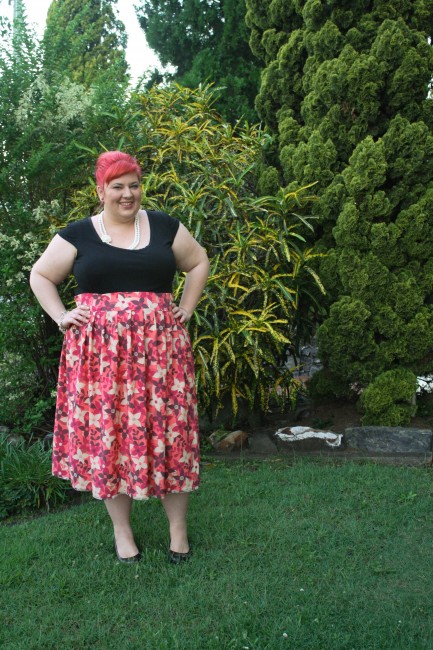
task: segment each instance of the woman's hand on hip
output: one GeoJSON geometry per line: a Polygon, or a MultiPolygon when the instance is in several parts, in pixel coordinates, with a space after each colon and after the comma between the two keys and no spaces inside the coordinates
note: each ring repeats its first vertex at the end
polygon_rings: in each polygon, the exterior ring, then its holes
{"type": "Polygon", "coordinates": [[[81,305],[69,311],[66,311],[64,315],[59,319],[58,324],[64,328],[67,329],[73,325],[80,326],[85,325],[89,321],[90,315],[90,308],[86,305],[81,305]]]}
{"type": "Polygon", "coordinates": [[[173,308],[173,313],[174,317],[182,323],[186,323],[191,319],[192,313],[188,312],[185,308],[175,305],[173,308]]]}

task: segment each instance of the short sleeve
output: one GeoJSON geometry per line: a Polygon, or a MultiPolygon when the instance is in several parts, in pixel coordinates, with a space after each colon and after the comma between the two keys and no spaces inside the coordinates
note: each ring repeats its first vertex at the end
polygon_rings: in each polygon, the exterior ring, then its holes
{"type": "Polygon", "coordinates": [[[82,238],[82,228],[83,222],[79,221],[77,222],[73,222],[69,224],[64,228],[57,232],[58,235],[70,243],[77,248],[82,238]]]}
{"type": "Polygon", "coordinates": [[[165,229],[172,243],[173,243],[176,235],[179,228],[180,222],[177,218],[171,216],[164,212],[160,212],[159,217],[163,223],[165,229]]]}
{"type": "Polygon", "coordinates": [[[152,234],[151,237],[153,241],[157,240],[160,242],[165,241],[172,245],[179,228],[180,222],[177,218],[173,217],[162,211],[148,211],[148,215],[150,219],[151,230],[152,234]]]}
{"type": "Polygon", "coordinates": [[[172,240],[173,242],[178,231],[180,225],[180,221],[176,218],[172,217],[169,217],[171,221],[171,228],[172,240]]]}

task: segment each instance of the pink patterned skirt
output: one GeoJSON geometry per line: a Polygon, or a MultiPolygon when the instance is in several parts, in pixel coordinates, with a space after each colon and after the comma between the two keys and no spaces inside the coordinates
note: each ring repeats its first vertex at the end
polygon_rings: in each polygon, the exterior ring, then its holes
{"type": "Polygon", "coordinates": [[[151,496],[162,497],[168,493],[194,491],[199,485],[199,439],[193,358],[188,332],[173,316],[171,293],[156,294],[149,292],[130,292],[126,293],[81,294],[76,297],[77,305],[89,305],[91,315],[87,326],[70,328],[65,335],[60,364],[53,448],[53,473],[61,478],[69,479],[76,490],[89,491],[98,499],[112,498],[121,493],[136,499],[146,499],[151,496]]]}

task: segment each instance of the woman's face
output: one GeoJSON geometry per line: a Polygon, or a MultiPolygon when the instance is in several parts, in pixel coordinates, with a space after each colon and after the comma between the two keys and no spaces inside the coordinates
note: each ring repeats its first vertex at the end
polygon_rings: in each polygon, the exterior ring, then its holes
{"type": "Polygon", "coordinates": [[[140,208],[141,202],[141,185],[138,176],[134,173],[128,173],[112,180],[102,188],[98,185],[97,189],[99,198],[104,205],[104,213],[114,218],[125,221],[135,216],[140,208]]]}

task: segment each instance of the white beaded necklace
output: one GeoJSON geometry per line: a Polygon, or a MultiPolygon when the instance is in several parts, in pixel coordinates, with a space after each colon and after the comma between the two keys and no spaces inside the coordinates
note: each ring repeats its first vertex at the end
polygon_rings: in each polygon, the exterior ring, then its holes
{"type": "MultiPolygon", "coordinates": [[[[134,222],[134,230],[135,234],[134,239],[131,245],[127,247],[127,250],[131,250],[135,249],[138,245],[140,241],[141,235],[140,230],[140,226],[139,213],[137,212],[134,222]]],[[[101,234],[101,240],[107,244],[111,244],[112,238],[108,234],[106,230],[103,218],[104,213],[102,211],[98,216],[98,223],[101,234]]]]}

